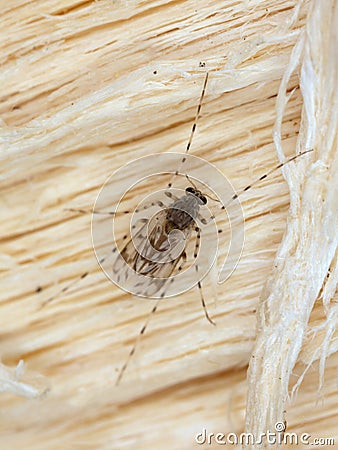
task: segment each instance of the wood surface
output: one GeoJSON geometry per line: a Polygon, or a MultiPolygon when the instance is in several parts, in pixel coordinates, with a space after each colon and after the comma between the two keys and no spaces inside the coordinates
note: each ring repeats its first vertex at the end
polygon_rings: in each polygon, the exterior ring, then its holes
{"type": "MultiPolygon", "coordinates": [[[[337,94],[331,89],[337,80],[335,52],[338,7],[336,0],[308,1],[263,0],[111,1],[52,0],[38,1],[12,0],[1,4],[1,129],[0,133],[1,187],[1,391],[1,448],[8,450],[97,449],[172,449],[219,448],[213,437],[211,445],[199,445],[194,437],[205,428],[210,433],[258,432],[285,418],[288,432],[307,433],[314,437],[335,437],[337,446],[337,338],[335,334],[337,311],[337,181],[337,94]],[[216,166],[239,192],[289,157],[312,146],[314,151],[275,171],[240,196],[245,224],[245,245],[237,268],[226,282],[218,286],[213,272],[202,284],[209,313],[216,322],[215,328],[205,318],[197,287],[175,298],[162,299],[118,386],[115,381],[155,302],[132,296],[110,282],[97,264],[91,238],[91,214],[74,213],[67,208],[91,210],[105,181],[124,164],[154,153],[185,152],[207,70],[209,79],[190,153],[216,166]],[[291,227],[295,218],[303,217],[309,204],[309,232],[291,227]],[[306,248],[293,273],[284,270],[298,247],[306,248]],[[307,113],[314,97],[317,127],[308,141],[311,118],[307,113]],[[309,79],[300,70],[308,60],[314,61],[315,75],[309,79]],[[291,312],[300,329],[298,335],[286,320],[282,310],[291,312]],[[300,297],[299,286],[307,286],[315,279],[311,295],[300,297]],[[302,36],[309,54],[294,55],[302,36]],[[318,255],[325,248],[325,257],[308,264],[315,248],[318,255]],[[267,307],[273,324],[267,339],[267,307]],[[286,290],[274,291],[277,281],[282,279],[286,290]],[[257,354],[260,359],[247,374],[249,363],[257,354]],[[276,154],[279,135],[285,155],[276,154]],[[296,66],[287,79],[290,57],[296,66]],[[283,112],[281,102],[290,96],[283,112]],[[294,207],[289,210],[290,189],[294,207]]],[[[143,196],[159,187],[152,181],[126,200],[131,210],[143,196]]],[[[128,216],[121,217],[119,239],[128,231],[128,216]]],[[[223,228],[226,221],[219,208],[215,208],[218,227],[223,228]]],[[[220,261],[225,257],[227,232],[217,253],[220,261]]],[[[312,448],[335,448],[327,443],[312,448]]],[[[142,176],[142,165],[134,169],[142,176]]]]}

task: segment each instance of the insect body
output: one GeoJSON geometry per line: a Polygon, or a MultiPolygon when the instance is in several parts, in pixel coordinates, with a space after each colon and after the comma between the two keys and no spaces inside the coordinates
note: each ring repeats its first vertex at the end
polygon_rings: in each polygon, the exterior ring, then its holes
{"type": "MultiPolygon", "coordinates": [[[[126,289],[126,282],[131,286],[131,291],[140,296],[162,298],[166,295],[166,291],[163,289],[168,282],[174,283],[174,270],[181,271],[187,258],[186,252],[188,244],[193,233],[196,233],[194,256],[196,258],[200,243],[200,224],[207,223],[200,213],[200,207],[207,203],[207,198],[201,191],[194,187],[187,187],[183,195],[177,198],[171,191],[166,191],[167,196],[174,200],[149,219],[143,219],[144,224],[128,241],[117,256],[113,265],[114,281],[126,289]],[[127,279],[133,277],[132,281],[127,279]]],[[[163,202],[159,202],[160,206],[164,206],[163,202]]]]}

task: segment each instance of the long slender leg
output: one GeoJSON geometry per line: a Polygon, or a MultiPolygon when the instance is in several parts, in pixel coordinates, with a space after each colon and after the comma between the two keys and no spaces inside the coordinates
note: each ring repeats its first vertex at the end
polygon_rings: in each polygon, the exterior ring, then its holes
{"type": "MultiPolygon", "coordinates": [[[[116,212],[114,211],[106,211],[108,212],[102,211],[95,211],[82,209],[72,208],[65,208],[64,211],[75,212],[83,214],[90,214],[109,215],[116,215],[116,212]]],[[[123,211],[124,214],[130,213],[130,211],[123,211]]]]}
{"type": "MultiPolygon", "coordinates": [[[[210,317],[207,310],[203,293],[201,283],[202,282],[198,281],[198,287],[200,295],[202,305],[205,315],[207,319],[212,325],[216,325],[215,323],[210,317]]],[[[194,258],[196,258],[198,254],[198,250],[200,245],[200,240],[201,230],[197,226],[196,231],[197,235],[196,236],[196,240],[194,254],[194,258]]],[[[196,263],[195,267],[197,274],[198,272],[198,266],[196,263]]]]}
{"type": "MultiPolygon", "coordinates": [[[[89,272],[84,272],[84,273],[64,287],[55,294],[47,299],[48,300],[43,301],[39,308],[40,310],[44,308],[44,307],[52,302],[60,296],[64,294],[71,288],[89,275],[89,272]]],[[[107,255],[103,257],[99,260],[99,263],[102,264],[117,251],[117,247],[114,247],[111,252],[107,255]]],[[[123,238],[124,242],[127,239],[128,235],[124,235],[123,238]]],[[[40,287],[39,287],[37,292],[41,292],[42,288],[40,287]]],[[[138,219],[142,222],[143,222],[144,219],[138,219]]]]}
{"type": "Polygon", "coordinates": [[[205,315],[207,319],[212,325],[216,326],[216,324],[210,317],[207,310],[206,306],[202,289],[201,283],[199,280],[198,285],[199,290],[202,306],[204,310],[205,315]]]}
{"type": "MultiPolygon", "coordinates": [[[[71,288],[89,275],[89,272],[84,272],[84,273],[64,287],[55,294],[47,299],[47,300],[43,301],[39,308],[39,310],[43,309],[46,306],[52,302],[57,298],[62,295],[63,295],[71,288]]],[[[101,264],[107,260],[114,252],[115,254],[115,247],[106,257],[102,258],[101,258],[100,262],[101,264]]],[[[42,289],[40,286],[38,290],[39,293],[42,289]]]]}
{"type": "Polygon", "coordinates": [[[138,335],[130,351],[128,356],[119,373],[115,384],[117,386],[120,382],[128,366],[131,359],[135,352],[140,341],[141,337],[145,332],[147,328],[151,318],[155,313],[158,307],[159,303],[161,299],[158,299],[149,314],[146,321],[143,326],[138,335]]]}
{"type": "MultiPolygon", "coordinates": [[[[206,72],[206,74],[202,90],[197,109],[196,113],[192,127],[190,134],[185,151],[185,155],[189,152],[192,142],[195,131],[200,114],[202,104],[205,94],[207,84],[209,75],[209,72],[206,72]]],[[[186,157],[183,157],[179,167],[176,171],[171,180],[168,184],[169,189],[172,185],[174,179],[180,172],[181,167],[184,162],[186,161],[186,157]]]]}
{"type": "Polygon", "coordinates": [[[304,155],[309,153],[313,151],[313,149],[310,149],[293,156],[282,163],[281,163],[270,170],[242,189],[237,193],[232,196],[230,200],[226,206],[222,205],[222,209],[225,209],[232,201],[236,199],[240,196],[245,192],[249,190],[274,172],[293,161],[299,158],[304,155]]]}
{"type": "Polygon", "coordinates": [[[178,271],[181,271],[187,260],[187,256],[185,251],[183,251],[182,256],[183,261],[182,262],[178,267],[178,271]]]}
{"type": "Polygon", "coordinates": [[[210,216],[208,219],[205,218],[200,214],[199,213],[197,217],[203,225],[207,225],[208,224],[213,220],[215,219],[215,215],[210,216]]]}
{"type": "Polygon", "coordinates": [[[207,84],[209,75],[209,72],[206,72],[206,74],[201,94],[195,117],[191,131],[188,142],[187,144],[185,153],[188,153],[190,149],[192,141],[196,128],[198,119],[199,119],[202,104],[205,94],[207,84]]]}
{"type": "MultiPolygon", "coordinates": [[[[151,318],[155,313],[158,307],[159,303],[162,299],[163,298],[165,293],[163,292],[160,299],[158,299],[155,305],[149,314],[147,319],[139,333],[138,336],[131,349],[127,359],[121,369],[118,376],[115,384],[118,385],[120,382],[127,368],[130,361],[136,350],[137,346],[138,345],[142,335],[144,334],[147,328],[151,318]]],[[[182,260],[181,264],[178,267],[178,271],[181,271],[183,267],[187,260],[187,256],[185,251],[183,251],[182,256],[181,254],[182,260]]],[[[175,279],[173,278],[170,280],[172,281],[175,279]]]]}
{"type": "Polygon", "coordinates": [[[175,201],[178,200],[178,197],[170,191],[166,191],[164,192],[167,197],[175,201]]]}
{"type": "MultiPolygon", "coordinates": [[[[50,297],[41,304],[39,308],[40,310],[50,303],[56,298],[60,295],[61,295],[68,291],[71,287],[75,285],[81,280],[82,280],[88,276],[89,272],[85,272],[79,277],[60,290],[58,293],[53,296],[50,297]]],[[[40,290],[42,290],[41,287],[40,290]]]]}
{"type": "Polygon", "coordinates": [[[153,206],[157,206],[164,207],[164,203],[160,201],[155,201],[157,202],[152,202],[144,205],[139,209],[135,209],[134,211],[130,210],[120,211],[114,212],[116,211],[103,211],[93,210],[95,211],[90,210],[73,208],[65,208],[64,210],[66,211],[75,212],[83,214],[87,214],[106,215],[110,215],[115,216],[121,214],[129,214],[133,212],[137,213],[145,210],[153,206]]]}

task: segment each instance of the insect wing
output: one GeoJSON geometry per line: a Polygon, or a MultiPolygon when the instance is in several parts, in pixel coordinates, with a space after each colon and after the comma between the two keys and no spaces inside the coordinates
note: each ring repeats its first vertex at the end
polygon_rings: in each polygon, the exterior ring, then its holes
{"type": "Polygon", "coordinates": [[[136,289],[138,295],[149,297],[153,296],[160,297],[160,290],[171,276],[181,259],[192,230],[188,228],[182,231],[174,230],[168,235],[166,231],[166,211],[160,211],[156,216],[146,223],[134,234],[123,248],[113,264],[113,272],[118,282],[136,289]]]}

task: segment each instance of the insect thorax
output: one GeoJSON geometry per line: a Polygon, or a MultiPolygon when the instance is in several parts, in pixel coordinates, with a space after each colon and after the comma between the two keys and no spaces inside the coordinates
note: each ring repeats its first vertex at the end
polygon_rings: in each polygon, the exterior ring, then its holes
{"type": "Polygon", "coordinates": [[[197,216],[199,211],[200,206],[197,198],[193,195],[185,195],[177,200],[168,208],[167,217],[168,225],[175,229],[183,230],[193,223],[197,216]]]}

